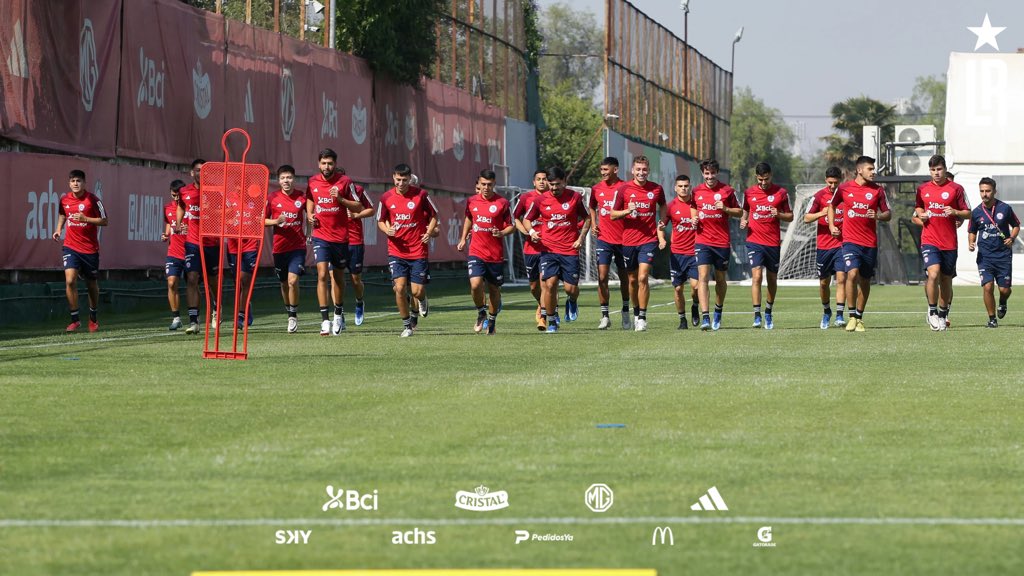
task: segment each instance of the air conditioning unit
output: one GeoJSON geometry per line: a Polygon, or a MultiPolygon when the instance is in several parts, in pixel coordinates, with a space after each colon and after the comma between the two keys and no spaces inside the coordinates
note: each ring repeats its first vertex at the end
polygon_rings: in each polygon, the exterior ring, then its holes
{"type": "Polygon", "coordinates": [[[906,125],[902,126],[896,125],[895,130],[895,141],[898,145],[895,149],[895,162],[898,176],[925,176],[929,175],[928,161],[937,151],[937,147],[933,145],[929,146],[899,146],[898,144],[904,142],[936,142],[936,129],[934,125],[906,125]]]}
{"type": "Polygon", "coordinates": [[[881,163],[880,155],[880,145],[881,139],[879,126],[864,125],[862,129],[863,136],[862,149],[862,155],[876,159],[876,163],[881,163]]]}

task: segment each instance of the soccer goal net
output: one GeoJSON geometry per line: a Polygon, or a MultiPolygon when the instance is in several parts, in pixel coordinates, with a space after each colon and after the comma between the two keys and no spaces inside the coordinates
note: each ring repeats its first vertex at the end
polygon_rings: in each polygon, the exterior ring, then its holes
{"type": "Polygon", "coordinates": [[[813,195],[824,186],[803,184],[796,187],[795,196],[792,206],[794,211],[793,221],[788,224],[784,233],[780,251],[779,280],[800,281],[816,280],[817,276],[816,263],[816,223],[804,224],[803,219],[813,201],[813,195]]]}

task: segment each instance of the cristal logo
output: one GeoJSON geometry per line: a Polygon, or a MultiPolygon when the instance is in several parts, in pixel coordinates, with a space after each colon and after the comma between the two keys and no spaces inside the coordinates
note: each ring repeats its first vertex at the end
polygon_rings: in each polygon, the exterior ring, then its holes
{"type": "Polygon", "coordinates": [[[321,133],[321,138],[329,136],[336,139],[338,133],[338,120],[337,105],[335,101],[328,99],[325,92],[322,92],[322,112],[323,110],[321,133]]]}
{"type": "Polygon", "coordinates": [[[406,146],[409,151],[413,150],[416,144],[417,135],[416,120],[416,116],[412,109],[410,109],[405,118],[405,140],[406,146]]]}
{"type": "Polygon", "coordinates": [[[386,125],[385,140],[385,145],[397,145],[399,141],[399,120],[397,114],[391,110],[390,105],[386,104],[385,107],[385,121],[386,125]]]}
{"type": "Polygon", "coordinates": [[[509,501],[507,491],[502,491],[490,492],[488,488],[482,485],[475,488],[474,492],[458,491],[455,498],[455,506],[461,509],[480,512],[485,511],[492,511],[509,507],[509,501]]]}
{"type": "Polygon", "coordinates": [[[355,490],[347,490],[339,487],[336,491],[332,485],[326,485],[326,491],[330,499],[322,506],[322,510],[326,512],[333,509],[350,510],[357,510],[376,511],[378,508],[378,491],[374,489],[372,493],[362,494],[355,490]]]}
{"type": "Polygon", "coordinates": [[[464,134],[461,128],[458,124],[454,129],[452,134],[453,150],[453,154],[457,161],[462,161],[465,155],[465,151],[464,134]]]}
{"type": "Polygon", "coordinates": [[[367,134],[367,110],[360,97],[353,106],[351,115],[352,123],[352,136],[354,141],[359,145],[364,144],[367,134]]]}
{"type": "Polygon", "coordinates": [[[290,141],[296,120],[296,105],[294,89],[294,82],[291,70],[285,67],[282,71],[281,86],[281,94],[280,107],[282,134],[286,141],[290,141]]]}
{"type": "Polygon", "coordinates": [[[196,64],[192,72],[194,99],[194,108],[197,115],[200,119],[204,119],[208,117],[212,109],[212,87],[208,73],[203,72],[201,62],[198,58],[196,64]]]}
{"type": "Polygon", "coordinates": [[[94,101],[95,89],[99,75],[99,71],[96,56],[95,36],[92,21],[86,17],[80,36],[79,46],[80,50],[79,57],[79,77],[82,103],[86,111],[92,111],[94,101]]]}
{"type": "Polygon", "coordinates": [[[165,62],[161,60],[159,72],[154,60],[147,58],[141,46],[139,52],[141,79],[137,96],[137,108],[144,104],[162,109],[165,103],[164,94],[166,79],[165,62]]]}
{"type": "Polygon", "coordinates": [[[437,122],[436,118],[431,119],[433,133],[432,150],[432,154],[437,155],[443,154],[445,146],[444,128],[443,124],[437,122]]]}

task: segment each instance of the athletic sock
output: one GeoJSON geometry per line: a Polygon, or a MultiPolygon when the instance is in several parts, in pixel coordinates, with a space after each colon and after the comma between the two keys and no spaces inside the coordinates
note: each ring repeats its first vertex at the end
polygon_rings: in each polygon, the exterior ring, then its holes
{"type": "Polygon", "coordinates": [[[635,317],[639,317],[640,315],[640,310],[641,310],[638,306],[633,308],[633,314],[635,317]]]}
{"type": "Polygon", "coordinates": [[[556,321],[557,314],[553,315],[549,314],[547,317],[548,324],[551,325],[555,323],[556,321]]]}
{"type": "Polygon", "coordinates": [[[1002,306],[1006,306],[1007,300],[1008,300],[1008,296],[1000,294],[999,301],[999,305],[1002,306]]]}
{"type": "Polygon", "coordinates": [[[681,320],[685,320],[686,318],[687,317],[685,312],[679,312],[678,314],[678,318],[681,320]]]}
{"type": "Polygon", "coordinates": [[[766,302],[765,308],[765,312],[767,315],[771,315],[772,313],[774,302],[766,302]]]}
{"type": "Polygon", "coordinates": [[[647,321],[646,320],[646,315],[647,309],[645,308],[638,308],[638,313],[637,315],[639,319],[647,321]]]}
{"type": "Polygon", "coordinates": [[[344,306],[342,305],[340,306],[335,306],[334,310],[334,314],[337,316],[344,316],[344,306]]]}
{"type": "Polygon", "coordinates": [[[90,307],[89,310],[89,315],[90,321],[95,322],[97,321],[97,309],[95,308],[90,307]]]}
{"type": "Polygon", "coordinates": [[[71,310],[70,313],[72,323],[76,322],[80,322],[80,311],[77,309],[73,310],[71,310]]]}
{"type": "Polygon", "coordinates": [[[930,304],[929,303],[928,308],[929,315],[934,315],[938,314],[937,305],[930,304]]]}
{"type": "Polygon", "coordinates": [[[623,300],[621,309],[624,314],[628,313],[628,312],[630,308],[630,301],[628,300],[623,300]]]}
{"type": "Polygon", "coordinates": [[[363,306],[364,304],[364,300],[359,298],[357,298],[356,301],[356,305],[359,306],[363,306]]]}
{"type": "Polygon", "coordinates": [[[761,306],[759,305],[754,305],[753,307],[753,311],[755,315],[760,315],[761,313],[761,306]]]}
{"type": "Polygon", "coordinates": [[[996,316],[994,315],[990,315],[989,317],[989,321],[992,322],[996,321],[996,316]]]}
{"type": "Polygon", "coordinates": [[[863,319],[864,312],[865,311],[861,309],[857,309],[855,312],[857,318],[859,319],[863,319]]]}
{"type": "Polygon", "coordinates": [[[487,316],[488,322],[492,324],[495,322],[496,318],[496,314],[492,314],[488,313],[487,316]]]}
{"type": "Polygon", "coordinates": [[[846,306],[845,303],[837,302],[836,311],[837,315],[842,315],[845,311],[846,306]]]}
{"type": "Polygon", "coordinates": [[[412,324],[412,320],[411,317],[405,317],[402,319],[403,323],[403,327],[407,329],[411,328],[412,324]]]}
{"type": "Polygon", "coordinates": [[[293,305],[286,306],[286,308],[288,315],[288,316],[293,318],[297,317],[297,306],[293,305]]]}
{"type": "Polygon", "coordinates": [[[938,309],[938,315],[939,317],[944,319],[948,317],[949,309],[948,307],[942,307],[938,309]]]}
{"type": "Polygon", "coordinates": [[[716,304],[714,307],[714,311],[717,313],[722,313],[723,309],[723,305],[716,304]]]}
{"type": "Polygon", "coordinates": [[[193,308],[189,307],[188,310],[188,315],[190,323],[198,323],[198,308],[193,308]]]}
{"type": "Polygon", "coordinates": [[[698,305],[695,303],[691,305],[691,315],[695,316],[699,314],[699,310],[698,305]]]}
{"type": "Polygon", "coordinates": [[[601,304],[601,311],[602,317],[609,317],[610,309],[609,305],[605,304],[601,304]]]}
{"type": "Polygon", "coordinates": [[[172,318],[176,319],[180,319],[180,314],[179,310],[172,310],[172,318]]]}
{"type": "Polygon", "coordinates": [[[542,317],[546,317],[547,316],[546,311],[544,307],[541,307],[540,310],[540,314],[542,317]]]}
{"type": "Polygon", "coordinates": [[[329,308],[327,307],[320,307],[320,313],[323,321],[325,321],[329,320],[329,308]]]}
{"type": "MultiPolygon", "coordinates": [[[[830,301],[827,300],[822,302],[823,310],[826,314],[831,312],[830,301]]],[[[837,303],[837,308],[838,310],[839,306],[837,303]]]]}

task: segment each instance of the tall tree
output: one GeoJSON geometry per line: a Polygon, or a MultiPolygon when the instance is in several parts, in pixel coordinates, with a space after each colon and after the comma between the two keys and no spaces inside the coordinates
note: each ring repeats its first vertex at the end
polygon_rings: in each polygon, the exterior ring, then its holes
{"type": "Polygon", "coordinates": [[[540,61],[541,83],[552,89],[567,80],[572,93],[582,98],[593,100],[598,96],[597,91],[603,80],[603,70],[604,32],[592,13],[575,10],[566,3],[559,2],[549,6],[544,10],[541,25],[544,41],[540,61]]]}
{"type": "Polygon", "coordinates": [[[896,108],[865,96],[858,96],[832,105],[833,128],[839,133],[829,135],[822,138],[827,144],[824,156],[830,165],[837,165],[849,174],[853,174],[855,161],[863,152],[863,125],[879,125],[884,139],[893,133],[896,108]]]}
{"type": "Polygon", "coordinates": [[[732,173],[732,185],[741,190],[756,183],[754,169],[758,162],[767,162],[772,166],[773,180],[781,185],[791,188],[799,180],[794,173],[797,164],[791,152],[791,148],[795,142],[795,135],[778,110],[769,107],[761,100],[755,97],[751,89],[745,87],[737,90],[734,96],[734,104],[731,127],[732,173]]]}
{"type": "Polygon", "coordinates": [[[911,112],[907,115],[913,118],[914,123],[935,125],[937,130],[937,138],[944,139],[944,132],[947,84],[945,74],[938,76],[925,76],[916,78],[911,100],[911,112]]]}
{"type": "Polygon", "coordinates": [[[446,0],[338,0],[336,20],[337,24],[337,47],[366,59],[375,70],[399,82],[407,84],[417,84],[422,76],[430,76],[430,67],[435,58],[437,19],[446,0]]]}
{"type": "Polygon", "coordinates": [[[577,165],[569,184],[589,186],[598,181],[601,146],[597,134],[602,125],[601,113],[595,108],[591,101],[577,96],[571,83],[563,82],[555,87],[541,86],[541,103],[544,116],[545,129],[538,132],[539,165],[546,168],[554,165],[561,166],[568,172],[577,165]]]}

